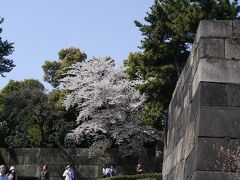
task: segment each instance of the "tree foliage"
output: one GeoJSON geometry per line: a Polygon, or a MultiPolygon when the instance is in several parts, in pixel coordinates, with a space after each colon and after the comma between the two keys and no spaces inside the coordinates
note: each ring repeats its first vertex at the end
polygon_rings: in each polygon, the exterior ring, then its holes
{"type": "MultiPolygon", "coordinates": [[[[76,128],[76,121],[77,115],[76,111],[72,108],[69,108],[67,111],[63,105],[63,101],[66,95],[66,91],[59,89],[55,89],[53,90],[48,95],[48,105],[50,108],[51,112],[51,116],[54,122],[52,128],[51,132],[49,135],[49,139],[48,146],[55,147],[65,147],[65,138],[68,133],[72,130],[76,128]]],[[[76,147],[75,143],[74,145],[73,143],[73,147],[76,147]]]]}
{"type": "Polygon", "coordinates": [[[69,130],[74,128],[75,122],[74,124],[75,117],[68,116],[68,112],[61,106],[59,102],[62,98],[62,92],[54,91],[49,94],[47,94],[43,85],[39,81],[31,79],[21,81],[15,81],[11,80],[3,89],[0,94],[0,126],[2,138],[0,143],[1,147],[53,147],[64,146],[64,139],[69,130]]]}
{"type": "Polygon", "coordinates": [[[226,0],[155,0],[155,1],[145,19],[145,25],[135,20],[135,23],[143,35],[143,39],[141,42],[141,46],[142,52],[130,53],[128,59],[124,62],[128,73],[131,79],[142,79],[146,81],[138,87],[141,92],[146,94],[147,99],[146,102],[145,109],[142,114],[144,120],[147,124],[151,124],[160,128],[161,129],[163,125],[164,116],[177,80],[186,61],[189,54],[190,48],[193,42],[199,21],[203,19],[212,20],[219,20],[217,19],[229,20],[238,19],[239,7],[237,4],[237,0],[232,1],[226,0]]]}
{"type": "MultiPolygon", "coordinates": [[[[13,60],[7,58],[11,53],[12,55],[13,49],[14,51],[13,44],[14,43],[9,43],[6,39],[4,42],[0,36],[0,74],[3,78],[5,76],[4,73],[10,72],[13,68],[15,65],[13,64],[13,60]]],[[[0,26],[3,23],[4,19],[0,17],[0,26]]],[[[2,28],[0,28],[0,33],[2,32],[2,28]]]]}
{"type": "Polygon", "coordinates": [[[68,134],[67,141],[74,141],[79,144],[85,143],[90,146],[93,154],[99,151],[103,151],[110,147],[117,146],[124,156],[141,151],[145,143],[149,142],[153,142],[159,138],[158,133],[152,128],[148,126],[142,126],[138,113],[144,98],[135,88],[136,82],[128,80],[126,73],[120,68],[115,70],[113,60],[109,58],[104,58],[102,59],[93,59],[86,62],[80,62],[71,66],[71,70],[67,72],[67,76],[63,80],[65,89],[69,92],[64,103],[67,108],[74,107],[79,112],[77,120],[78,126],[72,133],[68,134]]]}
{"type": "Polygon", "coordinates": [[[6,144],[10,146],[19,147],[33,146],[36,144],[31,144],[30,139],[33,138],[38,138],[39,146],[44,143],[45,132],[43,129],[45,122],[45,118],[49,115],[45,115],[44,108],[44,102],[46,98],[46,94],[44,94],[44,89],[43,85],[39,82],[35,80],[27,80],[20,82],[11,80],[8,84],[2,91],[0,95],[1,113],[0,120],[2,125],[4,124],[6,130],[7,128],[9,133],[5,134],[5,138],[6,144]],[[31,124],[35,124],[35,127],[39,127],[39,133],[30,130],[31,124]],[[35,135],[35,137],[32,136],[35,135]]]}
{"type": "Polygon", "coordinates": [[[79,51],[81,50],[77,48],[66,48],[68,49],[63,49],[58,53],[59,59],[58,61],[51,61],[47,60],[42,67],[44,71],[44,80],[51,84],[54,87],[58,87],[60,84],[60,79],[64,77],[64,75],[67,71],[69,66],[70,66],[75,63],[78,62],[84,61],[87,57],[87,55],[83,52],[79,51]]]}

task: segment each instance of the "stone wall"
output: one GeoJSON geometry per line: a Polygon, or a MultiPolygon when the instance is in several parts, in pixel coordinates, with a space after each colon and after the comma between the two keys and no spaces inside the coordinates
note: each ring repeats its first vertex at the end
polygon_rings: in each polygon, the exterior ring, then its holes
{"type": "Polygon", "coordinates": [[[163,172],[163,180],[216,180],[220,179],[229,180],[233,180],[239,175],[240,167],[240,69],[240,21],[201,21],[199,25],[195,41],[190,55],[178,81],[169,106],[169,110],[167,130],[167,135],[164,153],[163,172]]]}
{"type": "Polygon", "coordinates": [[[139,161],[143,164],[145,172],[152,172],[159,171],[158,167],[162,159],[156,158],[156,154],[155,149],[147,149],[146,154],[141,157],[135,156],[130,157],[126,158],[122,158],[117,151],[113,150],[109,153],[105,153],[91,158],[88,157],[88,149],[74,148],[61,149],[59,148],[22,148],[10,149],[0,148],[0,162],[9,165],[15,165],[19,176],[34,177],[38,177],[40,173],[42,165],[48,164],[51,180],[60,180],[66,165],[71,164],[74,170],[77,179],[86,180],[94,180],[98,179],[102,177],[102,171],[103,165],[114,165],[116,168],[118,174],[123,173],[134,174],[136,165],[139,161]]]}

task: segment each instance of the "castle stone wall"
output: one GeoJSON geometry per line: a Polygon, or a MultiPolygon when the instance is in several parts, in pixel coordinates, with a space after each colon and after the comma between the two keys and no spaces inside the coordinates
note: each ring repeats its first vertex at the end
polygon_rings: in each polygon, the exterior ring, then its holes
{"type": "Polygon", "coordinates": [[[163,176],[163,180],[216,180],[220,179],[229,180],[233,180],[239,175],[240,168],[238,154],[240,158],[240,21],[201,21],[198,28],[196,38],[189,57],[178,81],[169,106],[166,143],[164,151],[163,176]]]}

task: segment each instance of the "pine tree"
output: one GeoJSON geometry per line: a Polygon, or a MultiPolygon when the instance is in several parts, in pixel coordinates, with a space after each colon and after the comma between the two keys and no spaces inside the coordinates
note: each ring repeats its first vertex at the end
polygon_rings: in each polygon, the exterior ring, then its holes
{"type": "Polygon", "coordinates": [[[135,21],[136,26],[140,29],[143,37],[140,48],[143,50],[140,52],[130,53],[128,59],[124,62],[128,73],[131,79],[142,79],[146,82],[138,87],[141,92],[146,94],[147,100],[146,99],[145,109],[142,113],[143,118],[145,123],[153,125],[161,129],[163,128],[165,113],[168,107],[169,102],[177,80],[186,61],[190,51],[195,35],[199,21],[203,19],[212,20],[231,20],[238,19],[239,7],[237,4],[237,0],[231,2],[228,0],[155,0],[155,1],[145,19],[145,24],[135,21]]]}
{"type": "MultiPolygon", "coordinates": [[[[13,63],[13,60],[6,58],[8,56],[12,53],[14,49],[13,47],[13,43],[9,43],[6,39],[4,42],[0,36],[0,75],[3,77],[5,77],[4,73],[10,72],[15,66],[13,63]]],[[[4,20],[4,19],[0,17],[0,24],[2,24],[4,20]]],[[[0,33],[2,32],[2,28],[0,28],[0,33]]]]}
{"type": "Polygon", "coordinates": [[[60,79],[64,77],[64,75],[68,70],[68,69],[72,64],[83,61],[87,58],[87,55],[83,52],[79,51],[81,50],[77,48],[67,48],[59,51],[58,56],[59,54],[59,60],[55,61],[51,61],[47,60],[42,67],[44,71],[44,80],[51,84],[54,88],[58,87],[61,84],[60,79]]]}

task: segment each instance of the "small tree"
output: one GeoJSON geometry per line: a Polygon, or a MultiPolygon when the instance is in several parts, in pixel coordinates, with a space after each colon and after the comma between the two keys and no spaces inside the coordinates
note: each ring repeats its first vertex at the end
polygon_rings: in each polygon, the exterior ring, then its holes
{"type": "Polygon", "coordinates": [[[102,152],[112,146],[117,146],[122,154],[122,155],[126,156],[136,152],[140,153],[143,149],[144,143],[153,142],[159,138],[158,133],[152,127],[146,126],[142,126],[139,118],[138,113],[145,98],[135,88],[137,81],[129,81],[126,74],[122,68],[115,69],[113,60],[109,58],[97,59],[93,58],[91,61],[75,63],[67,73],[67,77],[63,79],[65,87],[69,92],[64,102],[65,108],[75,107],[79,113],[77,120],[78,126],[74,131],[67,136],[67,141],[74,141],[79,144],[86,143],[90,145],[91,152],[90,155],[97,153],[98,151],[102,152]]]}

